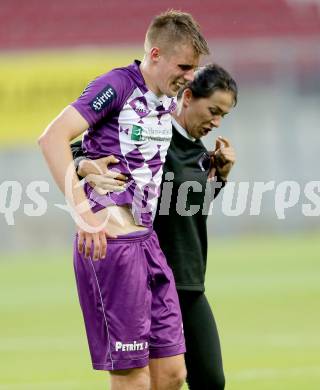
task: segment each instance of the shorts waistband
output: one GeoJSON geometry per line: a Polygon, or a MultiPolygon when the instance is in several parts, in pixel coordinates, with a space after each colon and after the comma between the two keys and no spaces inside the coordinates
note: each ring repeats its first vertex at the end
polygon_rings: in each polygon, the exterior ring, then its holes
{"type": "MultiPolygon", "coordinates": [[[[142,231],[141,230],[122,235],[119,235],[115,238],[107,238],[107,243],[109,244],[121,242],[137,242],[142,241],[147,239],[151,236],[154,231],[152,227],[142,231]]],[[[76,239],[78,239],[78,233],[76,233],[76,239]]]]}
{"type": "Polygon", "coordinates": [[[119,235],[115,238],[108,238],[107,241],[109,243],[116,243],[120,241],[123,242],[137,242],[142,241],[147,239],[151,236],[153,232],[153,228],[148,228],[148,229],[141,231],[141,230],[122,235],[119,235]]]}

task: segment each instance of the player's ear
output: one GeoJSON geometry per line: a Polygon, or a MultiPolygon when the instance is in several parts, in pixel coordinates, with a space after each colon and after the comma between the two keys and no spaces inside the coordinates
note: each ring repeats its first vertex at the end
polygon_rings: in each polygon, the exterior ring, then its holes
{"type": "Polygon", "coordinates": [[[159,61],[160,57],[160,49],[157,47],[152,47],[150,51],[150,56],[152,61],[157,62],[159,61]]]}
{"type": "Polygon", "coordinates": [[[192,97],[192,91],[188,88],[187,88],[183,91],[183,95],[182,97],[183,101],[183,105],[184,107],[188,107],[190,104],[192,97]]]}

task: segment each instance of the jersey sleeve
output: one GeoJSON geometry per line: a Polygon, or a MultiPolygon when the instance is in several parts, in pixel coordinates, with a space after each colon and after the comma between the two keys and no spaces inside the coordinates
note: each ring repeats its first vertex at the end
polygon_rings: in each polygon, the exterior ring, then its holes
{"type": "Polygon", "coordinates": [[[97,78],[89,83],[78,99],[71,104],[86,120],[90,126],[93,126],[111,113],[114,112],[120,111],[127,94],[129,86],[128,85],[129,80],[118,70],[113,70],[97,78]]]}

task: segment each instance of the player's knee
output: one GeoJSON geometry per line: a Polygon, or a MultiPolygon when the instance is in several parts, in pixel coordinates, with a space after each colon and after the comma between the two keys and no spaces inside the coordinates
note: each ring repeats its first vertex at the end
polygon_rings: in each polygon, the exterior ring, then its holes
{"type": "Polygon", "coordinates": [[[150,390],[150,377],[149,372],[147,368],[142,368],[140,369],[118,370],[110,372],[111,376],[111,390],[150,390]]]}
{"type": "Polygon", "coordinates": [[[168,389],[172,389],[177,390],[181,389],[181,388],[185,382],[187,374],[185,366],[184,365],[171,369],[173,370],[168,370],[164,379],[161,384],[161,386],[159,389],[163,390],[168,389]]]}
{"type": "Polygon", "coordinates": [[[182,387],[186,380],[187,372],[184,364],[183,366],[178,369],[175,374],[175,382],[177,386],[177,389],[180,389],[182,387]]]}

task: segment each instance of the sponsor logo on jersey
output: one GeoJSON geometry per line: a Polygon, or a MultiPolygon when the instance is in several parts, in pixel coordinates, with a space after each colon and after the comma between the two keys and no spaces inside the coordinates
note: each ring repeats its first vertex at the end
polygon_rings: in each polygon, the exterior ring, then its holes
{"type": "Polygon", "coordinates": [[[131,135],[131,140],[138,141],[143,141],[142,131],[143,131],[142,127],[135,125],[133,125],[131,135]]]}
{"type": "Polygon", "coordinates": [[[153,128],[142,127],[137,125],[133,125],[132,127],[131,134],[131,140],[136,141],[151,141],[170,142],[172,133],[171,127],[170,129],[160,128],[155,129],[153,128]]]}
{"type": "Polygon", "coordinates": [[[124,343],[120,341],[116,341],[115,344],[115,351],[118,352],[118,351],[125,352],[136,351],[143,350],[148,348],[148,342],[143,342],[137,343],[139,342],[134,341],[131,343],[124,343]]]}
{"type": "Polygon", "coordinates": [[[90,106],[95,112],[99,112],[104,108],[107,106],[117,97],[116,92],[112,86],[111,85],[107,85],[103,90],[98,93],[94,99],[90,102],[90,106]]]}

